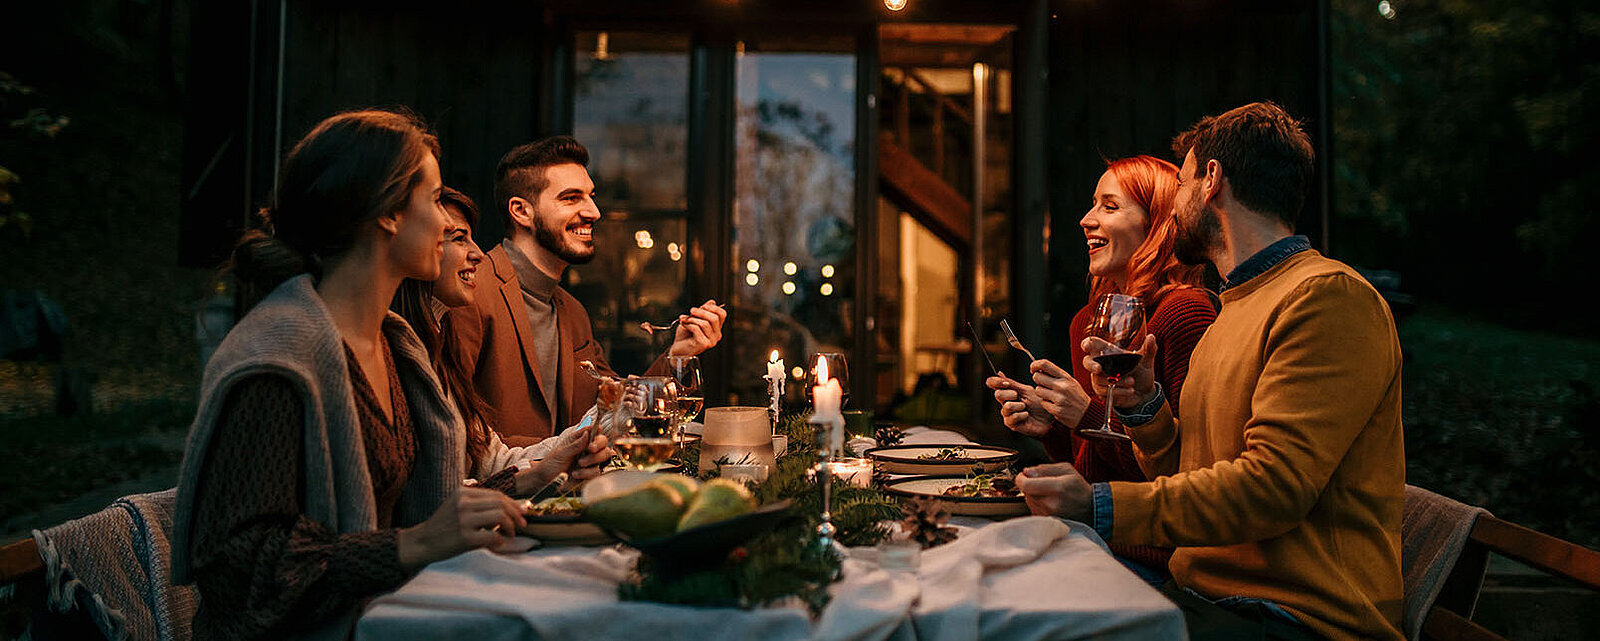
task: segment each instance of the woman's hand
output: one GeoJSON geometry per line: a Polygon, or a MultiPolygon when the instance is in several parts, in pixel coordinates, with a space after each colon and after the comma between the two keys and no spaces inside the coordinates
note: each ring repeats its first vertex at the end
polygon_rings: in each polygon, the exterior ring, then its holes
{"type": "Polygon", "coordinates": [[[1091,399],[1078,382],[1067,372],[1052,362],[1044,359],[1032,361],[1030,366],[1038,395],[1045,410],[1058,421],[1066,426],[1075,426],[1079,425],[1091,399]]]}
{"type": "Polygon", "coordinates": [[[473,487],[461,487],[451,496],[425,521],[415,526],[398,530],[397,547],[402,566],[412,572],[430,563],[452,557],[463,552],[482,547],[499,548],[513,543],[511,538],[519,527],[526,523],[518,504],[501,492],[473,487]]]}
{"type": "MultiPolygon", "coordinates": [[[[1120,410],[1133,410],[1153,400],[1155,396],[1155,382],[1154,363],[1158,347],[1154,334],[1147,334],[1142,346],[1137,352],[1142,356],[1139,363],[1129,372],[1120,378],[1110,405],[1120,410]]],[[[1110,387],[1109,380],[1098,363],[1094,361],[1094,356],[1110,351],[1111,345],[1098,337],[1088,337],[1080,344],[1086,353],[1083,364],[1090,375],[1095,394],[1103,399],[1110,387]]]]}
{"type": "Polygon", "coordinates": [[[1030,437],[1039,438],[1048,433],[1052,426],[1053,417],[1045,410],[1037,388],[1016,381],[1002,374],[986,378],[985,384],[994,391],[995,400],[1000,403],[1002,419],[1007,428],[1030,437]]]}
{"type": "Polygon", "coordinates": [[[567,472],[571,481],[582,481],[598,476],[603,470],[603,466],[616,454],[608,446],[610,441],[594,426],[588,426],[574,432],[560,436],[562,442],[542,459],[527,469],[519,470],[515,476],[515,493],[520,496],[533,494],[555,480],[561,473],[567,472]]]}

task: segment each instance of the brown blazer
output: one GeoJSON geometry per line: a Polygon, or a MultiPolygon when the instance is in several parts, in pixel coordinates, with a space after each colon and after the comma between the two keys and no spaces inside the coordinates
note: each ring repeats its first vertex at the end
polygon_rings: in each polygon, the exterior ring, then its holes
{"type": "MultiPolygon", "coordinates": [[[[553,303],[559,333],[560,361],[558,365],[557,403],[547,404],[540,391],[538,359],[519,282],[504,248],[498,245],[486,254],[485,264],[495,278],[481,281],[495,287],[479,289],[473,307],[449,310],[442,323],[443,331],[452,332],[462,365],[472,373],[476,391],[494,411],[493,426],[508,446],[527,445],[556,434],[577,421],[596,402],[599,383],[579,369],[576,362],[590,359],[602,373],[613,374],[599,343],[594,339],[591,321],[581,303],[559,286],[554,290],[553,303]]],[[[658,359],[646,374],[665,373],[664,359],[658,359]]]]}

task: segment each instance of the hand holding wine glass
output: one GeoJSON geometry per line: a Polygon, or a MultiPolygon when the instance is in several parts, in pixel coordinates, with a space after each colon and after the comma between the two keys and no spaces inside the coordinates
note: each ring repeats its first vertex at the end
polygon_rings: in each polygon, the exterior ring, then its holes
{"type": "Polygon", "coordinates": [[[1111,416],[1119,380],[1144,362],[1140,348],[1146,339],[1146,316],[1143,304],[1138,298],[1121,294],[1106,294],[1097,301],[1094,315],[1087,333],[1088,337],[1085,341],[1086,365],[1095,375],[1095,385],[1098,392],[1103,378],[1106,386],[1105,394],[1106,418],[1103,427],[1096,429],[1080,429],[1080,436],[1128,441],[1128,436],[1111,428],[1111,416]]]}

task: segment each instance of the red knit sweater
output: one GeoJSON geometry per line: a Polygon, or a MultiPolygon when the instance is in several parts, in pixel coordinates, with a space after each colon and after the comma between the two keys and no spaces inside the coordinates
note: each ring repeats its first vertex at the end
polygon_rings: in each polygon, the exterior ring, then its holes
{"type": "MultiPolygon", "coordinates": [[[[1076,435],[1076,428],[1098,428],[1105,423],[1105,408],[1103,399],[1095,395],[1088,373],[1080,366],[1086,355],[1081,346],[1093,314],[1092,304],[1080,309],[1070,324],[1071,354],[1069,363],[1059,363],[1072,369],[1075,378],[1092,399],[1077,426],[1067,426],[1057,422],[1041,441],[1053,460],[1070,462],[1088,482],[1148,480],[1135,459],[1131,442],[1081,438],[1076,435]]],[[[1160,299],[1147,324],[1148,331],[1155,335],[1157,343],[1156,379],[1162,385],[1166,398],[1175,406],[1188,372],[1190,353],[1218,314],[1209,294],[1198,287],[1173,290],[1160,299]]],[[[1118,554],[1164,570],[1171,554],[1170,548],[1112,546],[1118,554]]],[[[1113,429],[1121,430],[1122,426],[1113,418],[1113,429]]]]}

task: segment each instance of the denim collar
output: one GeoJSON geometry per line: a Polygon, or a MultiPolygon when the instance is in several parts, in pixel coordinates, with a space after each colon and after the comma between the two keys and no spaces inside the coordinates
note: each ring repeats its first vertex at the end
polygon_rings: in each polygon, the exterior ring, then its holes
{"type": "Polygon", "coordinates": [[[1225,291],[1264,273],[1293,255],[1312,248],[1309,238],[1303,235],[1295,235],[1283,238],[1260,250],[1238,265],[1224,279],[1219,291],[1225,291]]]}

